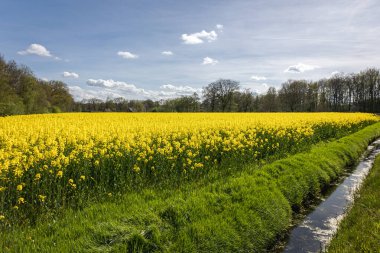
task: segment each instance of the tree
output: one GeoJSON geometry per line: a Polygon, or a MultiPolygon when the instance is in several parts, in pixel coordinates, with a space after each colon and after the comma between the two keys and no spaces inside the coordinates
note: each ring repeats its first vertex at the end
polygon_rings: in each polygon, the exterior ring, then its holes
{"type": "Polygon", "coordinates": [[[3,115],[39,113],[70,111],[74,102],[72,97],[68,91],[66,84],[62,82],[56,81],[46,82],[36,78],[28,67],[22,65],[18,66],[14,61],[6,62],[0,55],[0,88],[1,92],[0,99],[0,114],[3,115]]]}
{"type": "Polygon", "coordinates": [[[12,87],[8,85],[6,80],[4,76],[0,76],[0,89],[1,93],[0,100],[0,116],[4,116],[18,114],[23,114],[25,109],[24,106],[22,99],[17,95],[12,87]]]}
{"type": "Polygon", "coordinates": [[[246,89],[242,92],[238,92],[240,91],[235,92],[234,99],[236,101],[237,105],[237,111],[242,112],[248,112],[257,111],[257,108],[255,111],[255,95],[248,89],[246,89]]]}
{"type": "Polygon", "coordinates": [[[305,97],[305,101],[304,110],[309,112],[313,112],[317,111],[318,103],[318,83],[314,82],[310,82],[312,83],[308,83],[307,88],[307,93],[305,97]]]}
{"type": "Polygon", "coordinates": [[[226,111],[230,111],[233,109],[235,101],[234,100],[234,93],[239,90],[240,87],[238,82],[233,80],[225,79],[220,79],[211,83],[203,88],[203,98],[204,96],[203,106],[206,111],[216,112],[219,111],[225,112],[226,111]]]}
{"type": "Polygon", "coordinates": [[[295,111],[303,111],[305,110],[304,105],[306,99],[307,89],[308,86],[306,81],[304,80],[290,80],[282,84],[282,88],[279,91],[279,98],[281,102],[282,110],[294,112],[295,111]]]}
{"type": "Polygon", "coordinates": [[[277,111],[278,107],[277,104],[277,92],[275,88],[270,86],[266,94],[261,96],[261,103],[260,110],[263,111],[268,112],[272,112],[277,111]]]}
{"type": "Polygon", "coordinates": [[[47,90],[48,99],[50,103],[51,107],[58,107],[60,110],[65,112],[70,111],[73,109],[74,100],[73,99],[69,92],[66,84],[60,81],[50,81],[45,85],[47,90]]]}
{"type": "Polygon", "coordinates": [[[198,112],[200,109],[200,105],[199,98],[196,92],[191,96],[182,96],[178,98],[170,99],[163,101],[161,108],[161,111],[170,112],[198,112]]]}

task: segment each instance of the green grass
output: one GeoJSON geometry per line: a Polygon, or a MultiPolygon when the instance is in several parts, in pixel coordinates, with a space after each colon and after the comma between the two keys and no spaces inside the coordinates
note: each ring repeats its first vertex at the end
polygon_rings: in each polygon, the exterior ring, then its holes
{"type": "Polygon", "coordinates": [[[356,198],[353,206],[341,223],[337,233],[334,237],[328,249],[328,252],[380,252],[380,156],[378,156],[373,167],[360,190],[356,198]]]}
{"type": "Polygon", "coordinates": [[[56,220],[52,218],[37,222],[35,227],[16,226],[2,231],[0,235],[0,249],[4,252],[265,252],[274,246],[287,231],[292,221],[293,213],[298,211],[307,201],[316,196],[342,173],[346,167],[354,163],[373,139],[380,136],[380,122],[351,135],[333,142],[319,145],[308,152],[294,155],[259,168],[255,167],[243,171],[226,178],[221,178],[210,183],[201,185],[195,182],[181,188],[146,189],[142,191],[114,197],[112,201],[95,204],[81,210],[67,210],[65,215],[56,220]]]}

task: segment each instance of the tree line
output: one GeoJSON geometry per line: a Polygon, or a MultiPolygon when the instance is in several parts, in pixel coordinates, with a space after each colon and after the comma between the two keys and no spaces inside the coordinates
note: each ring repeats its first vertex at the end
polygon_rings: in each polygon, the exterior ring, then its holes
{"type": "Polygon", "coordinates": [[[321,112],[328,111],[347,112],[369,112],[380,113],[380,69],[370,68],[355,74],[336,74],[329,78],[321,79],[317,81],[297,80],[289,80],[283,83],[277,91],[275,87],[270,87],[265,94],[259,95],[249,90],[242,91],[238,82],[233,80],[221,79],[211,83],[203,88],[203,101],[199,102],[199,106],[200,110],[214,112],[321,112]]]}
{"type": "Polygon", "coordinates": [[[0,55],[0,115],[59,112],[187,112],[316,112],[326,111],[353,112],[358,111],[380,113],[380,69],[370,68],[355,74],[336,74],[329,78],[321,79],[317,81],[299,80],[289,80],[283,83],[277,91],[275,87],[269,87],[265,94],[258,94],[248,89],[242,90],[238,81],[227,79],[220,79],[205,86],[202,90],[201,98],[196,92],[192,95],[158,101],[148,100],[127,100],[123,98],[108,99],[104,101],[96,98],[75,102],[69,92],[66,84],[60,81],[51,81],[47,82],[36,78],[27,66],[18,66],[14,61],[6,62],[0,55]]]}
{"type": "Polygon", "coordinates": [[[0,56],[0,116],[20,114],[48,113],[51,112],[65,112],[73,110],[74,101],[67,88],[65,83],[58,81],[51,81],[47,82],[36,78],[28,67],[22,65],[18,66],[14,61],[6,62],[2,56],[0,56]]]}
{"type": "Polygon", "coordinates": [[[248,89],[242,90],[239,82],[227,79],[220,79],[207,85],[202,92],[202,100],[196,92],[190,96],[184,96],[177,98],[158,101],[146,100],[141,101],[135,100],[128,101],[121,98],[104,101],[93,99],[76,103],[84,111],[124,111],[153,112],[157,111],[166,112],[198,112],[202,111],[209,112],[327,112],[331,111],[344,112],[369,112],[380,113],[380,71],[374,68],[370,68],[355,74],[336,74],[329,78],[321,79],[317,81],[297,80],[289,80],[283,83],[277,91],[275,87],[269,87],[266,93],[260,95],[248,89]]]}

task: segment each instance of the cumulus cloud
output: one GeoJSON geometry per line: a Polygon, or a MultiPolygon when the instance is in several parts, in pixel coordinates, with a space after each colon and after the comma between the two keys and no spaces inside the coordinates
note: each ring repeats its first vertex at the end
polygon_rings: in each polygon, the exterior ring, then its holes
{"type": "MultiPolygon", "coordinates": [[[[35,55],[45,57],[53,57],[53,56],[43,45],[39,44],[31,44],[26,50],[20,51],[19,50],[18,54],[23,55],[35,55]]],[[[60,58],[56,57],[54,58],[58,59],[60,58]]]]}
{"type": "Polygon", "coordinates": [[[169,92],[173,92],[178,95],[190,95],[196,92],[200,92],[201,90],[202,89],[198,89],[188,86],[177,86],[169,84],[166,84],[166,85],[159,86],[161,90],[169,92]]]}
{"type": "Polygon", "coordinates": [[[267,78],[263,76],[258,76],[255,75],[251,76],[251,79],[258,81],[267,80],[267,78]]]}
{"type": "Polygon", "coordinates": [[[225,27],[221,24],[217,24],[216,27],[219,31],[222,31],[224,28],[225,27]]]}
{"type": "Polygon", "coordinates": [[[284,72],[289,73],[302,73],[306,71],[314,70],[315,69],[320,67],[315,65],[311,65],[300,63],[296,64],[298,65],[293,65],[288,67],[284,72]]]}
{"type": "Polygon", "coordinates": [[[127,99],[151,99],[157,101],[163,99],[167,99],[191,95],[195,92],[200,93],[202,88],[194,88],[190,86],[184,85],[177,85],[167,84],[160,86],[158,90],[146,90],[142,88],[137,87],[133,84],[129,84],[125,82],[112,80],[112,79],[107,80],[101,79],[88,79],[87,84],[90,88],[83,88],[79,86],[69,86],[70,93],[71,93],[76,101],[80,101],[84,99],[96,98],[104,100],[108,98],[116,98],[121,97],[127,99]]]}
{"type": "Polygon", "coordinates": [[[218,61],[209,57],[205,57],[203,60],[202,66],[203,65],[215,65],[219,62],[218,61]]]}
{"type": "Polygon", "coordinates": [[[171,51],[164,51],[160,53],[163,55],[165,55],[169,56],[173,55],[173,52],[171,51]]]}
{"type": "Polygon", "coordinates": [[[190,45],[197,44],[201,44],[205,42],[203,41],[211,42],[216,40],[218,35],[217,34],[214,30],[208,32],[204,30],[200,31],[202,32],[199,32],[191,34],[182,34],[181,39],[182,39],[184,44],[188,44],[190,45]]]}
{"type": "Polygon", "coordinates": [[[107,90],[99,90],[88,89],[77,86],[68,86],[69,91],[70,93],[73,97],[75,101],[81,101],[85,99],[92,99],[94,98],[104,100],[110,98],[112,99],[122,97],[127,98],[129,98],[124,95],[126,94],[118,93],[117,91],[107,90]]]}
{"type": "Polygon", "coordinates": [[[63,72],[62,76],[66,78],[79,78],[79,75],[77,73],[73,72],[69,72],[65,71],[66,72],[63,72]]]}
{"type": "Polygon", "coordinates": [[[148,94],[144,89],[138,88],[133,84],[129,84],[125,82],[119,81],[115,81],[111,79],[107,80],[99,79],[88,79],[87,81],[87,85],[92,86],[104,88],[117,90],[139,95],[146,95],[148,94]]]}
{"type": "Polygon", "coordinates": [[[129,59],[135,59],[139,57],[139,56],[130,52],[126,51],[120,51],[116,54],[118,55],[122,57],[122,58],[129,59]]]}

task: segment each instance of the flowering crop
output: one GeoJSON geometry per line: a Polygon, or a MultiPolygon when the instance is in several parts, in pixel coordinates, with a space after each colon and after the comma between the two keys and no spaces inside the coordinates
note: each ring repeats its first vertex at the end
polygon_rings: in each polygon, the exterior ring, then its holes
{"type": "Polygon", "coordinates": [[[9,216],[14,216],[21,212],[25,213],[42,209],[63,207],[71,199],[78,201],[84,200],[89,192],[105,193],[110,196],[115,192],[131,187],[135,184],[154,183],[164,180],[177,180],[200,174],[205,174],[208,170],[222,168],[218,165],[226,161],[240,162],[258,160],[279,152],[286,152],[297,147],[334,137],[338,134],[353,131],[379,120],[375,115],[360,113],[263,113],[239,114],[235,113],[217,114],[206,113],[182,114],[165,114],[97,113],[91,114],[75,113],[73,114],[37,115],[16,116],[0,118],[0,218],[0,223],[9,216]]]}

